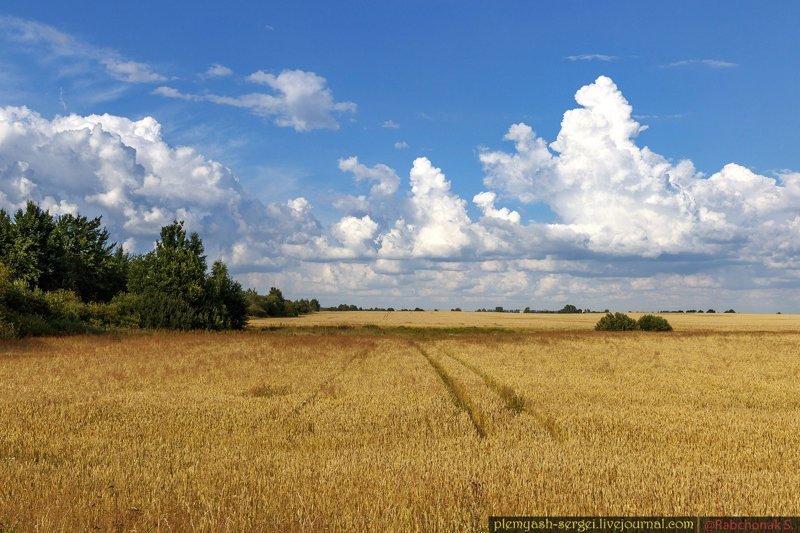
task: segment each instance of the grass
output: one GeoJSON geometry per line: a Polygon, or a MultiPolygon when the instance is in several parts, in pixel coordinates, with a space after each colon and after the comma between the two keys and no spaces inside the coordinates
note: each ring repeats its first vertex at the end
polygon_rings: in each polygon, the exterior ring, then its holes
{"type": "Polygon", "coordinates": [[[677,326],[675,332],[665,334],[596,332],[582,329],[541,331],[515,327],[485,334],[448,321],[442,329],[395,325],[388,328],[326,325],[233,333],[165,333],[25,339],[0,343],[0,530],[123,530],[304,531],[311,530],[466,531],[484,528],[489,514],[612,515],[794,515],[800,506],[800,332],[778,330],[796,322],[721,322],[721,331],[677,326]]]}

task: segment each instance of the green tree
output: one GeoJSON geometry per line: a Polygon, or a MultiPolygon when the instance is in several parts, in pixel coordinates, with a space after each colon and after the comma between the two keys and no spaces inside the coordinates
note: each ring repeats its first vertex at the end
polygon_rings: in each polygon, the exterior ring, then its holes
{"type": "Polygon", "coordinates": [[[208,301],[210,305],[212,322],[218,327],[214,329],[242,329],[246,326],[248,305],[244,291],[239,283],[230,278],[226,265],[221,261],[215,261],[212,266],[211,274],[208,280],[208,301]]]}
{"type": "Polygon", "coordinates": [[[74,216],[68,213],[57,220],[54,239],[62,253],[58,260],[58,272],[53,281],[58,288],[74,291],[83,301],[107,301],[125,288],[127,257],[119,246],[115,248],[115,243],[109,244],[109,233],[102,225],[101,216],[90,220],[83,216],[74,216]]]}
{"type": "Polygon", "coordinates": [[[14,241],[14,227],[11,218],[5,210],[0,210],[0,257],[7,258],[11,251],[11,247],[14,241]]]}
{"type": "Polygon", "coordinates": [[[129,313],[138,316],[141,327],[164,327],[174,329],[199,329],[213,327],[206,295],[206,260],[202,242],[197,233],[186,234],[183,222],[175,221],[162,229],[154,250],[131,260],[128,275],[128,291],[134,296],[125,300],[123,306],[129,313]]]}
{"type": "Polygon", "coordinates": [[[202,242],[197,233],[186,234],[183,222],[174,221],[171,225],[162,227],[159,239],[154,250],[132,261],[128,284],[129,291],[138,294],[155,292],[180,297],[191,303],[199,303],[205,294],[206,259],[202,242]]]}
{"type": "Polygon", "coordinates": [[[0,222],[4,227],[2,231],[4,244],[3,257],[7,265],[11,270],[14,279],[22,280],[29,288],[40,288],[45,289],[56,288],[57,263],[62,255],[54,235],[56,226],[53,217],[33,202],[28,201],[24,212],[21,208],[14,216],[13,224],[9,224],[8,215],[3,216],[4,221],[0,222]]]}

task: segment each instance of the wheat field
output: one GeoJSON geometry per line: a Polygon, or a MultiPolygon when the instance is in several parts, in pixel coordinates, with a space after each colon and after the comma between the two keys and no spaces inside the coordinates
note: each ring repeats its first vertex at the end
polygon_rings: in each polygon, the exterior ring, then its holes
{"type": "Polygon", "coordinates": [[[738,331],[731,322],[714,332],[702,327],[665,334],[593,332],[581,326],[565,331],[471,330],[446,329],[354,327],[267,328],[235,333],[164,333],[27,339],[0,345],[0,531],[171,531],[472,531],[485,529],[490,514],[575,515],[797,515],[800,504],[800,332],[787,327],[796,317],[787,322],[748,323],[738,331]]]}
{"type": "MultiPolygon", "coordinates": [[[[360,326],[371,325],[387,328],[497,328],[530,331],[591,331],[603,313],[578,314],[498,313],[494,312],[404,311],[387,312],[377,311],[358,311],[332,312],[328,311],[290,318],[255,318],[250,321],[250,328],[289,327],[309,327],[313,326],[336,327],[344,325],[360,326]]],[[[800,332],[800,315],[779,314],[672,313],[664,315],[676,329],[684,332],[693,331],[721,332],[726,331],[772,331],[800,332]]],[[[644,313],[629,313],[632,318],[639,318],[644,313]]]]}

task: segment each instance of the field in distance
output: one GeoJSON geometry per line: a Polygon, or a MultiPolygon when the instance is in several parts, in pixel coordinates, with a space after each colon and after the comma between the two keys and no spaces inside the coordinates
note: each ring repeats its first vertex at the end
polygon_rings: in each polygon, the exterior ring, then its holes
{"type": "MultiPolygon", "coordinates": [[[[322,312],[291,318],[252,318],[249,324],[253,329],[283,326],[299,327],[316,326],[333,326],[348,325],[357,326],[374,325],[383,327],[442,328],[499,328],[532,331],[572,331],[591,330],[604,313],[572,314],[427,311],[397,311],[391,312],[369,311],[339,311],[335,312],[322,312]]],[[[670,313],[659,315],[666,318],[677,331],[800,331],[800,315],[790,314],[683,313],[670,313]]],[[[639,318],[643,313],[629,313],[632,318],[639,318]]]]}
{"type": "MultiPolygon", "coordinates": [[[[585,331],[477,330],[394,328],[282,328],[229,333],[161,333],[26,339],[0,344],[0,531],[170,530],[247,531],[400,531],[441,532],[486,530],[488,515],[794,515],[800,507],[800,333],[743,331],[595,332],[590,327],[600,315],[508,317],[553,322],[573,319],[585,331]]],[[[687,317],[693,320],[763,329],[738,316],[687,317]]],[[[368,317],[363,313],[330,313],[300,319],[303,323],[335,317],[368,317]]],[[[505,315],[464,313],[461,320],[506,320],[505,315]]],[[[413,317],[452,317],[458,313],[413,313],[413,317]]]]}

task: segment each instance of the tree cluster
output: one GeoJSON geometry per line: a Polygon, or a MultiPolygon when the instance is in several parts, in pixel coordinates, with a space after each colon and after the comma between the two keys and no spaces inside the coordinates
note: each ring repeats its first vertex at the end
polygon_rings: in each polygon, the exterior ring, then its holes
{"type": "Polygon", "coordinates": [[[130,256],[114,243],[109,243],[109,234],[99,217],[93,219],[69,214],[54,217],[31,201],[12,216],[0,209],[0,337],[94,330],[108,326],[143,327],[182,329],[242,329],[246,324],[247,302],[240,284],[232,280],[224,263],[216,261],[208,272],[202,241],[196,233],[187,234],[181,221],[164,227],[154,250],[144,255],[130,256]]]}
{"type": "Polygon", "coordinates": [[[109,243],[109,233],[102,227],[100,218],[89,219],[69,214],[58,217],[54,217],[30,201],[24,210],[18,210],[12,218],[5,210],[0,210],[0,258],[8,270],[8,274],[29,289],[40,289],[44,291],[65,290],[72,291],[83,301],[108,301],[119,292],[125,289],[128,258],[121,247],[109,243]]]}
{"type": "Polygon", "coordinates": [[[281,291],[277,288],[271,287],[269,293],[265,295],[259,295],[255,290],[249,289],[245,294],[247,302],[247,310],[249,315],[259,317],[293,317],[314,312],[320,311],[321,307],[317,299],[301,299],[293,301],[285,299],[281,291]]]}

